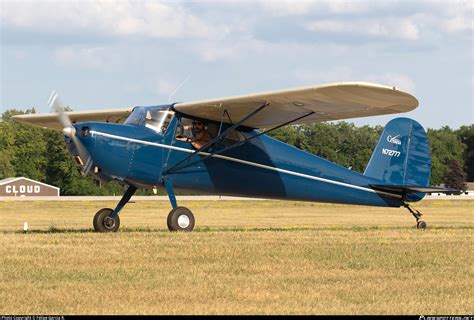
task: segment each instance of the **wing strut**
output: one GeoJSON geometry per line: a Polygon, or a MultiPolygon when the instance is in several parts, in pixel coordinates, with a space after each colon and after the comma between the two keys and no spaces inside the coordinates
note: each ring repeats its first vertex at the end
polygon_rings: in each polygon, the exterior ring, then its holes
{"type": "Polygon", "coordinates": [[[227,110],[224,110],[223,114],[222,115],[220,125],[219,127],[218,136],[220,135],[221,131],[224,121],[224,116],[227,115],[230,124],[233,124],[232,119],[230,117],[229,112],[228,114],[227,110]]]}
{"type": "MultiPolygon", "coordinates": [[[[259,133],[253,136],[242,141],[225,148],[216,151],[205,155],[205,156],[184,165],[178,167],[178,165],[182,163],[190,158],[197,153],[198,155],[200,150],[204,148],[204,147],[198,150],[194,153],[189,156],[185,159],[179,162],[171,168],[166,171],[166,174],[172,173],[176,173],[176,171],[192,166],[196,163],[201,162],[215,155],[220,154],[231,149],[238,147],[257,137],[270,132],[299,120],[308,116],[309,116],[315,112],[310,112],[306,114],[297,118],[291,120],[272,128],[259,133]]],[[[218,140],[219,136],[215,138],[218,140]]],[[[227,130],[222,133],[224,134],[227,130]]]]}
{"type": "MultiPolygon", "coordinates": [[[[200,148],[193,153],[192,153],[187,157],[177,163],[172,167],[166,170],[163,175],[167,174],[182,163],[188,160],[193,156],[200,153],[214,145],[216,143],[237,127],[247,120],[252,117],[270,104],[266,101],[265,103],[236,123],[231,126],[225,130],[213,139],[212,139],[200,148]]],[[[227,114],[230,120],[230,116],[225,109],[222,116],[221,125],[219,131],[221,130],[225,114],[227,114]]],[[[187,167],[188,165],[184,166],[187,167]]]]}

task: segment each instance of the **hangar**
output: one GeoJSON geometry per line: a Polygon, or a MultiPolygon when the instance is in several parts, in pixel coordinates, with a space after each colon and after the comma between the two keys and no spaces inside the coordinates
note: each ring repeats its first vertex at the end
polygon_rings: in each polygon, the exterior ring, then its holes
{"type": "Polygon", "coordinates": [[[60,196],[60,188],[37,181],[23,177],[13,177],[0,180],[0,197],[28,197],[35,196],[33,197],[44,196],[60,196]]]}

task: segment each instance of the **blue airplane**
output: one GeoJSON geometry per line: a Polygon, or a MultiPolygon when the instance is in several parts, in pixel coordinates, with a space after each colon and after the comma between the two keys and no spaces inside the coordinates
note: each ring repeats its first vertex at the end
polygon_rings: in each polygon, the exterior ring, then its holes
{"type": "Polygon", "coordinates": [[[351,170],[276,140],[265,134],[283,126],[404,112],[412,110],[418,106],[417,98],[396,88],[361,82],[347,82],[199,101],[152,106],[79,112],[65,112],[57,94],[53,93],[49,102],[54,113],[14,116],[15,121],[63,131],[68,149],[84,174],[106,182],[114,180],[128,187],[115,209],[103,208],[96,213],[93,220],[94,229],[98,232],[115,232],[120,226],[119,214],[138,188],[152,188],[163,187],[167,192],[172,208],[167,219],[169,231],[192,231],[195,225],[194,215],[189,209],[178,205],[175,195],[176,190],[207,194],[389,207],[406,207],[416,219],[418,228],[426,228],[426,223],[420,219],[422,215],[407,203],[422,200],[425,193],[453,191],[429,186],[431,167],[430,150],[426,133],[420,123],[408,118],[395,118],[387,124],[363,174],[351,170]]]}

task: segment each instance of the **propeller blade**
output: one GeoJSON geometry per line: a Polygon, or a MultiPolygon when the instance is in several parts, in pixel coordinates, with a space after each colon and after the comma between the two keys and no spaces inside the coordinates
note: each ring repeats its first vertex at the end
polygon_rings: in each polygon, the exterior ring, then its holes
{"type": "Polygon", "coordinates": [[[76,149],[82,161],[85,161],[83,166],[81,172],[84,176],[88,175],[89,172],[92,167],[93,163],[92,159],[88,152],[82,143],[75,134],[71,138],[76,147],[76,149]]]}
{"type": "Polygon", "coordinates": [[[60,100],[58,95],[56,91],[53,91],[50,96],[48,103],[50,110],[56,113],[59,121],[63,127],[63,132],[66,136],[70,137],[72,141],[75,146],[79,156],[84,163],[81,171],[82,175],[86,176],[90,171],[91,167],[92,169],[93,162],[91,157],[87,150],[82,143],[78,138],[76,134],[76,130],[67,114],[63,105],[60,100]]]}
{"type": "Polygon", "coordinates": [[[57,113],[59,122],[61,123],[64,128],[71,127],[72,127],[72,124],[68,116],[65,111],[63,106],[56,91],[53,91],[49,99],[48,104],[50,108],[50,110],[57,113]]]}

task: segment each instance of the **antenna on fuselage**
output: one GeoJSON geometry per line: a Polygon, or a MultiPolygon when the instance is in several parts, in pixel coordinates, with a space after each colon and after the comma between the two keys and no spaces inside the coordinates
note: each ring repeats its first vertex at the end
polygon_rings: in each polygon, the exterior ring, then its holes
{"type": "Polygon", "coordinates": [[[169,96],[168,99],[168,103],[170,103],[171,99],[178,91],[189,79],[191,75],[190,73],[175,89],[169,96]]]}

